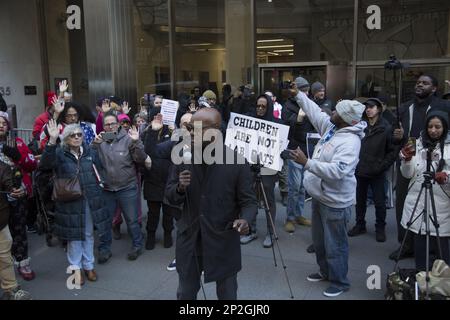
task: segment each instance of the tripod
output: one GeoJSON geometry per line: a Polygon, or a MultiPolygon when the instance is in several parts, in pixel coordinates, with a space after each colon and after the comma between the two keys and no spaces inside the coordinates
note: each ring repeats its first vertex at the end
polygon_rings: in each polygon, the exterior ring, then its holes
{"type": "Polygon", "coordinates": [[[427,158],[426,171],[423,173],[424,179],[409,220],[407,224],[407,228],[395,264],[394,270],[397,270],[400,256],[406,241],[407,235],[413,223],[416,221],[422,216],[425,223],[426,239],[426,300],[430,299],[429,292],[429,288],[430,276],[429,278],[430,266],[429,256],[430,250],[429,246],[430,244],[430,220],[431,220],[436,231],[436,238],[439,258],[442,259],[442,253],[439,234],[439,224],[437,220],[437,216],[432,183],[434,172],[431,171],[431,154],[434,148],[433,145],[427,149],[427,158]],[[414,216],[419,202],[421,198],[422,192],[424,192],[424,208],[422,212],[415,217],[414,216]],[[430,206],[431,208],[431,214],[430,211],[430,206]]]}
{"type": "Polygon", "coordinates": [[[255,187],[258,200],[258,204],[260,204],[262,199],[263,205],[263,209],[265,210],[266,216],[268,222],[270,227],[268,229],[272,246],[272,250],[274,262],[275,267],[277,267],[277,263],[274,245],[274,239],[278,251],[283,268],[288,287],[291,295],[291,299],[295,299],[294,298],[292,290],[287,272],[287,266],[285,265],[281,250],[279,244],[278,240],[278,236],[275,230],[275,226],[273,221],[264,187],[262,180],[261,171],[262,166],[258,159],[257,164],[252,165],[252,169],[255,174],[255,187]]]}

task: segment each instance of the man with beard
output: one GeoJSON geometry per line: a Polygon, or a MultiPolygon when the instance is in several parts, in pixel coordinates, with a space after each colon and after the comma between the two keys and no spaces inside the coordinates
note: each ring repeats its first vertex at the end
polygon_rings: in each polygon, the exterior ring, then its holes
{"type": "Polygon", "coordinates": [[[346,224],[351,215],[351,208],[355,198],[356,186],[355,170],[358,162],[360,149],[366,123],[360,120],[365,108],[362,104],[356,101],[344,100],[338,103],[331,117],[321,110],[319,106],[310,99],[294,85],[291,91],[295,95],[297,103],[302,109],[314,127],[322,137],[316,146],[312,157],[309,160],[300,148],[291,151],[292,160],[300,164],[305,168],[304,183],[306,189],[312,198],[312,236],[319,272],[308,276],[307,280],[312,282],[329,281],[331,285],[322,293],[328,297],[335,297],[349,289],[350,283],[347,277],[349,253],[346,224]]]}
{"type": "Polygon", "coordinates": [[[172,169],[166,188],[166,195],[169,206],[184,207],[180,219],[177,223],[176,266],[179,277],[179,284],[177,294],[177,298],[181,300],[195,300],[200,287],[201,275],[204,270],[204,282],[216,281],[216,290],[218,299],[237,300],[237,273],[241,268],[241,256],[239,235],[249,234],[249,227],[248,222],[253,220],[257,208],[255,196],[252,187],[252,175],[250,167],[237,153],[226,147],[221,140],[220,128],[222,120],[218,111],[212,108],[204,108],[196,112],[193,116],[191,122],[187,127],[191,134],[194,149],[192,153],[196,161],[192,164],[188,163],[176,165],[172,169]],[[210,149],[213,142],[215,153],[212,163],[205,157],[197,158],[199,153],[204,154],[206,148],[210,149]],[[213,133],[212,141],[203,141],[203,137],[213,133]],[[226,163],[230,155],[233,155],[234,163],[226,163]],[[223,157],[217,155],[222,153],[223,157]],[[201,124],[200,128],[196,127],[201,124]]]}
{"type": "MultiPolygon", "coordinates": [[[[425,120],[428,112],[440,110],[446,113],[450,113],[450,102],[441,99],[436,96],[436,92],[438,88],[438,82],[435,77],[428,75],[423,75],[418,78],[415,87],[415,96],[413,100],[405,103],[400,106],[399,114],[400,118],[400,128],[394,129],[394,139],[402,140],[401,145],[405,145],[410,137],[419,138],[421,133],[425,128],[425,120]]],[[[400,224],[402,216],[404,204],[408,191],[409,179],[404,178],[401,174],[398,173],[396,187],[396,214],[398,237],[398,242],[402,243],[404,236],[405,238],[406,231],[400,224]]],[[[398,259],[400,260],[414,255],[414,246],[412,234],[409,232],[401,253],[399,248],[390,254],[389,258],[393,260],[398,259]]],[[[397,164],[397,172],[400,172],[399,168],[400,163],[397,164]]]]}

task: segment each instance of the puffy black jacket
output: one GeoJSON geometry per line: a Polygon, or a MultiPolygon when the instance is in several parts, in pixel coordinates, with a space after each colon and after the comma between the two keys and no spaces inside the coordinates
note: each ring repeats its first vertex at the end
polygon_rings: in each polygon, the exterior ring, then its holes
{"type": "Polygon", "coordinates": [[[379,117],[378,121],[372,126],[368,125],[365,130],[365,137],[361,140],[360,159],[355,174],[360,177],[371,178],[376,177],[385,172],[396,160],[399,150],[399,146],[392,144],[392,137],[393,131],[391,125],[383,117],[379,117]]]}
{"type": "MultiPolygon", "coordinates": [[[[2,162],[0,162],[0,190],[4,192],[12,191],[13,186],[13,179],[12,172],[10,166],[9,166],[2,162]]],[[[8,225],[9,215],[10,212],[9,205],[6,194],[0,194],[0,230],[1,230],[8,225]]]]}

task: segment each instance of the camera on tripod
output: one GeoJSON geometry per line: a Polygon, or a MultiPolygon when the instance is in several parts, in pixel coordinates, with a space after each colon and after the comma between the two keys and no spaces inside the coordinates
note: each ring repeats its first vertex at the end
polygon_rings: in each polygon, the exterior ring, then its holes
{"type": "Polygon", "coordinates": [[[406,67],[405,65],[398,60],[394,54],[391,54],[388,61],[385,63],[384,68],[387,70],[400,70],[406,67]]]}

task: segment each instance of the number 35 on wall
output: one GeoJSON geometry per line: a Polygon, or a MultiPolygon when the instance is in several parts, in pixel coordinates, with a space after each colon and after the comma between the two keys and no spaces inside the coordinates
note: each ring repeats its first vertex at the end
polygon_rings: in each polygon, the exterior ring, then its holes
{"type": "Polygon", "coordinates": [[[0,86],[0,93],[4,96],[9,96],[11,95],[11,91],[10,87],[5,87],[7,88],[0,86]]]}

